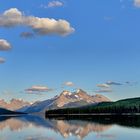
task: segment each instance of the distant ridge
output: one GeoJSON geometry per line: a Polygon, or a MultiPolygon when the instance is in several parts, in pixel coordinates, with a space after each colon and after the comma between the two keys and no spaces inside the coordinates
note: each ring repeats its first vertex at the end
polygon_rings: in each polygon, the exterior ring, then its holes
{"type": "Polygon", "coordinates": [[[0,115],[12,115],[19,114],[23,114],[23,113],[11,111],[3,108],[0,108],[0,115]]]}
{"type": "Polygon", "coordinates": [[[2,99],[0,101],[0,107],[3,108],[14,111],[25,106],[28,106],[32,104],[28,102],[21,99],[13,99],[15,98],[11,99],[9,103],[2,99]]]}

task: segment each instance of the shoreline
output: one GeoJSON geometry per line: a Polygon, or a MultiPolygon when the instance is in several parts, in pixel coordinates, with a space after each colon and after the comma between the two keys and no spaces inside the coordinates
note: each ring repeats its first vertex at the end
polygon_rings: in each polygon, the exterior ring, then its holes
{"type": "Polygon", "coordinates": [[[26,114],[0,114],[0,117],[12,117],[19,116],[28,115],[26,114]]]}
{"type": "Polygon", "coordinates": [[[93,116],[140,116],[140,113],[94,113],[90,114],[91,113],[87,114],[46,114],[46,116],[90,116],[88,115],[93,116]]]}

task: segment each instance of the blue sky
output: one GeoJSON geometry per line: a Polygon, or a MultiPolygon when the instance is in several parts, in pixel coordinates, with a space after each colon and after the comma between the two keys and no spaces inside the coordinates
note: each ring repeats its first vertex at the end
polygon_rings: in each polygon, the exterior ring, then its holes
{"type": "Polygon", "coordinates": [[[76,88],[80,88],[84,89],[91,94],[102,94],[114,100],[139,96],[140,86],[139,84],[140,80],[140,54],[139,56],[140,48],[140,27],[140,0],[62,0],[58,1],[48,0],[1,0],[0,9],[0,35],[1,43],[3,43],[0,48],[4,47],[5,44],[2,41],[6,41],[10,48],[4,51],[0,49],[0,92],[1,98],[8,100],[12,98],[22,98],[25,100],[41,100],[49,98],[59,94],[62,90],[67,89],[72,90],[76,88]],[[10,12],[14,12],[9,9],[16,9],[16,12],[20,12],[25,19],[32,17],[35,22],[14,23],[14,26],[7,27],[4,25],[10,21],[3,16],[6,11],[10,12]],[[45,19],[45,24],[40,24],[36,18],[43,19],[41,18],[48,18],[50,22],[47,26],[45,19]],[[57,23],[60,19],[70,24],[65,27],[62,22],[57,23]],[[51,19],[55,19],[57,26],[52,28],[50,24],[55,21],[51,19]],[[33,90],[38,90],[34,93],[29,93],[27,92],[33,90]],[[37,27],[41,25],[41,29],[37,27]],[[1,62],[1,58],[5,61],[1,62]],[[44,88],[39,90],[36,88],[44,88]],[[71,82],[72,84],[67,84],[71,82]]]}

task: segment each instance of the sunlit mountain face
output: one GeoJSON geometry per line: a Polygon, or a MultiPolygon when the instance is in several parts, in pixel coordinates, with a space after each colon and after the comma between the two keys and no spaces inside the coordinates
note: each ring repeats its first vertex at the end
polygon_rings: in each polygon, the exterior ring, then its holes
{"type": "Polygon", "coordinates": [[[65,91],[64,90],[61,94],[50,99],[38,102],[36,102],[29,106],[26,106],[20,109],[17,110],[19,111],[29,113],[35,113],[40,112],[45,113],[45,111],[51,109],[64,108],[75,107],[87,105],[92,104],[97,104],[101,102],[111,102],[109,101],[111,100],[106,97],[102,95],[96,95],[92,96],[87,93],[81,89],[79,89],[75,92],[65,91]]]}

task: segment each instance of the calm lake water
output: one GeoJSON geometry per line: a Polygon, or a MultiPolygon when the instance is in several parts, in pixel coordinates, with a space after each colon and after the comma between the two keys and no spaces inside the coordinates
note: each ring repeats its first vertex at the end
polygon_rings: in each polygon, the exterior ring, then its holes
{"type": "Polygon", "coordinates": [[[116,119],[111,120],[108,118],[103,119],[83,120],[77,119],[79,120],[73,119],[73,120],[51,119],[47,119],[40,117],[34,116],[30,116],[26,115],[28,116],[16,117],[0,117],[0,140],[80,140],[78,139],[87,140],[139,140],[140,138],[140,119],[139,117],[135,118],[129,118],[124,120],[114,120],[116,119]]]}

